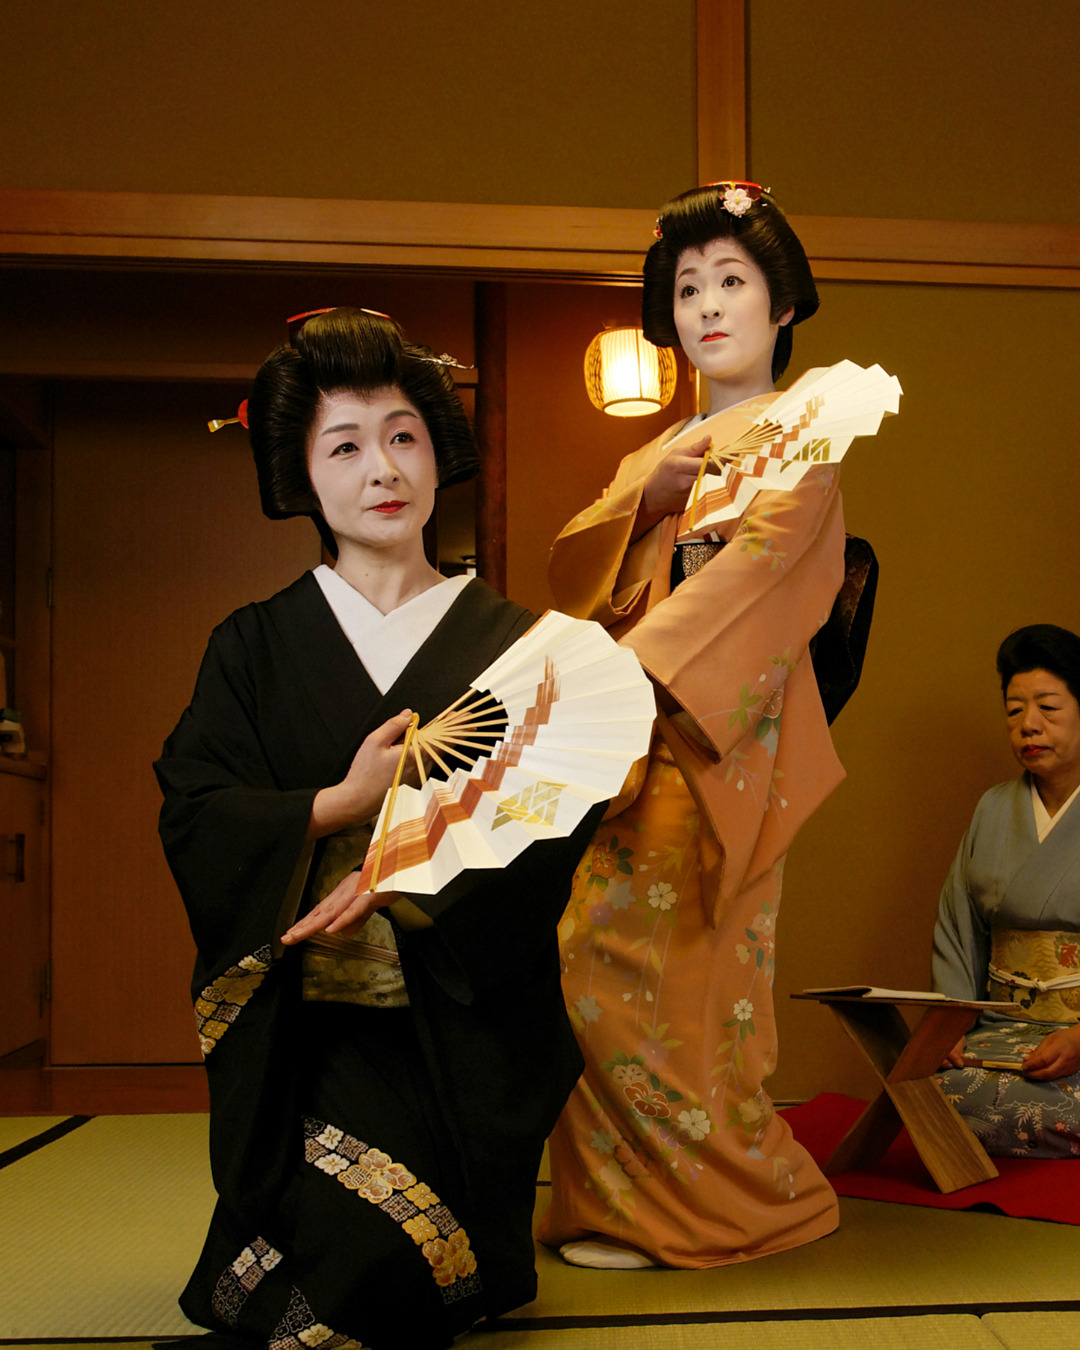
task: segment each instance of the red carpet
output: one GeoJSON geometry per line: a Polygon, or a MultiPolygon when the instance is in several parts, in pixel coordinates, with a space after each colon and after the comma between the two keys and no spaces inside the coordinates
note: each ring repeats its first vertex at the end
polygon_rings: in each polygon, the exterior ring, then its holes
{"type": "MultiPolygon", "coordinates": [[[[944,1195],[939,1192],[903,1129],[880,1164],[870,1171],[840,1173],[828,1178],[839,1195],[950,1209],[993,1207],[1013,1217],[1035,1218],[1070,1224],[1080,1224],[1080,1159],[1055,1161],[994,1158],[999,1178],[944,1195]]],[[[866,1103],[842,1095],[825,1093],[802,1105],[782,1112],[797,1138],[821,1166],[859,1115],[866,1103]]]]}

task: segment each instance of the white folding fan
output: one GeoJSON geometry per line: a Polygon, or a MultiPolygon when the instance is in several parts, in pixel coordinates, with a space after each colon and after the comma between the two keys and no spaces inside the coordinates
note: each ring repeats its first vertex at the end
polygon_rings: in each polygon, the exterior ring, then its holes
{"type": "Polygon", "coordinates": [[[840,462],[855,436],[875,435],[884,416],[897,414],[902,391],[898,380],[876,365],[865,369],[846,359],[831,367],[808,370],[735,437],[730,435],[730,409],[687,429],[669,443],[668,450],[692,444],[715,431],[714,443],[704,457],[697,481],[679,523],[677,543],[719,539],[714,526],[742,515],[755,493],[767,489],[792,489],[812,465],[840,462]]]}
{"type": "Polygon", "coordinates": [[[395,782],[384,803],[357,889],[434,894],[462,869],[504,867],[534,841],[570,835],[592,805],[618,794],[633,763],[648,751],[656,708],[652,687],[632,651],[619,647],[600,625],[549,610],[529,631],[476,678],[469,692],[422,729],[416,717],[406,736],[395,782]],[[401,783],[402,768],[411,753],[420,772],[420,788],[401,783]],[[448,775],[444,782],[425,775],[424,755],[448,775]]]}

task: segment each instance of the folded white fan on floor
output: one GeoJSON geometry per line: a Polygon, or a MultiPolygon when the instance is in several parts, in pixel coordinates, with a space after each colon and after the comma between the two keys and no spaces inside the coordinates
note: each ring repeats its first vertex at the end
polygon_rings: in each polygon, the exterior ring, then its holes
{"type": "Polygon", "coordinates": [[[504,867],[534,841],[569,836],[592,805],[618,794],[633,763],[648,751],[656,708],[652,687],[632,651],[619,647],[600,625],[550,610],[479,676],[464,696],[422,729],[416,717],[406,736],[395,782],[384,803],[360,877],[359,889],[434,894],[463,869],[504,867]],[[402,767],[411,753],[421,776],[419,789],[401,783],[402,767]],[[425,777],[424,754],[448,776],[445,781],[425,777]]]}
{"type": "MultiPolygon", "coordinates": [[[[878,365],[865,369],[845,359],[832,367],[808,370],[733,439],[718,435],[703,459],[698,479],[678,526],[677,543],[720,539],[714,526],[742,515],[758,490],[791,489],[813,465],[840,462],[855,436],[875,435],[884,416],[898,413],[901,385],[878,365]]],[[[669,443],[667,449],[694,444],[710,433],[710,423],[716,431],[733,410],[727,410],[687,429],[669,443]]]]}

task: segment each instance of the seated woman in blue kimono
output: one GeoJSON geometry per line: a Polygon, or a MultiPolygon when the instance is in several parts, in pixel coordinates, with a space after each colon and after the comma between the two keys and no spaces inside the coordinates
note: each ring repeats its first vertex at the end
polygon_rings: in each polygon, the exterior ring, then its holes
{"type": "Polygon", "coordinates": [[[1080,1157],[1080,805],[1080,637],[1054,625],[1033,625],[1014,632],[1002,643],[997,659],[1011,749],[1024,772],[1021,778],[994,787],[981,798],[942,892],[934,938],[933,988],[956,998],[1014,1002],[1015,1013],[983,1012],[971,1032],[954,1047],[940,1077],[943,1089],[990,1154],[1036,1158],[1080,1157]],[[983,1061],[1016,1061],[1016,1071],[982,1067],[983,1061]]]}
{"type": "Polygon", "coordinates": [[[531,625],[533,616],[475,579],[444,579],[425,559],[422,534],[438,488],[476,473],[476,446],[446,365],[427,348],[406,345],[392,320],[365,311],[339,309],[311,316],[262,364],[249,399],[250,436],[266,515],[311,514],[337,564],[307,573],[273,598],[238,610],[212,634],[193,697],[156,766],[164,797],[159,828],[199,949],[192,994],[211,1090],[211,1161],[219,1199],[202,1255],[180,1302],[188,1317],[232,1342],[281,1350],[448,1346],[456,1334],[535,1297],[531,1220],[540,1152],[581,1064],[561,996],[556,933],[573,870],[596,823],[594,810],[570,838],[537,844],[502,871],[463,873],[433,896],[358,895],[352,870],[362,863],[412,709],[426,722],[462,694],[476,676],[531,625]]]}

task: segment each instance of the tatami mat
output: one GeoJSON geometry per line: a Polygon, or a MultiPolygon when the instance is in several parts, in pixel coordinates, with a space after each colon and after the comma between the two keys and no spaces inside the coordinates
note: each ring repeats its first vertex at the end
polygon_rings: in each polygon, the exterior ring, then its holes
{"type": "Polygon", "coordinates": [[[519,1334],[507,1331],[476,1335],[459,1344],[471,1350],[1003,1350],[1000,1341],[975,1316],[957,1315],[837,1320],[647,1326],[639,1325],[563,1331],[548,1330],[519,1334]]]}
{"type": "MultiPolygon", "coordinates": [[[[1037,1311],[1022,1313],[990,1313],[983,1318],[984,1324],[993,1331],[1006,1350],[1030,1350],[1034,1347],[1045,1347],[1049,1350],[1076,1350],[1080,1345],[1080,1312],[1037,1311]]],[[[1072,1290],[1062,1290],[1062,1300],[1071,1298],[1072,1290]]]]}
{"type": "Polygon", "coordinates": [[[0,1117],[0,1154],[27,1141],[62,1122],[67,1118],[60,1116],[48,1117],[0,1117]]]}
{"type": "MultiPolygon", "coordinates": [[[[565,1265],[555,1253],[543,1248],[539,1257],[540,1293],[537,1302],[511,1316],[530,1318],[558,1316],[611,1316],[642,1308],[656,1313],[775,1310],[925,1306],[953,1308],[957,1305],[1044,1302],[1080,1297],[1076,1274],[1080,1267],[1080,1227],[1013,1219],[990,1213],[936,1210],[842,1198],[840,1229],[819,1241],[759,1260],[700,1271],[632,1270],[606,1275],[565,1265]]],[[[549,1202],[542,1190],[538,1213],[549,1202]]]]}
{"type": "Polygon", "coordinates": [[[198,1331],[181,1315],[175,1300],[199,1253],[214,1201],[207,1160],[207,1117],[195,1115],[99,1117],[0,1171],[0,1266],[4,1274],[0,1313],[0,1338],[44,1338],[184,1335],[198,1331]]]}
{"type": "MultiPolygon", "coordinates": [[[[1080,1313],[992,1313],[995,1322],[973,1315],[998,1306],[1064,1302],[1073,1297],[1080,1263],[1080,1227],[850,1199],[841,1201],[840,1231],[813,1244],[756,1261],[704,1271],[652,1270],[601,1272],[566,1266],[553,1251],[539,1250],[540,1296],[494,1331],[475,1337],[476,1350],[601,1350],[609,1346],[682,1350],[782,1346],[791,1350],[877,1346],[916,1350],[1030,1344],[1033,1318],[1062,1319],[1059,1330],[1033,1337],[1037,1343],[1080,1346],[1080,1313]],[[925,1315],[896,1316],[907,1308],[927,1310],[925,1315]]],[[[0,1170],[0,1340],[58,1341],[115,1338],[158,1338],[199,1334],[179,1313],[175,1300],[196,1259],[214,1201],[208,1169],[206,1116],[99,1117],[0,1170]]],[[[40,1133],[51,1121],[24,1122],[24,1139],[40,1133]]],[[[547,1205],[549,1190],[539,1188],[538,1209],[547,1205]]]]}
{"type": "MultiPolygon", "coordinates": [[[[475,1334],[455,1342],[455,1350],[1005,1350],[1000,1339],[973,1315],[892,1317],[888,1318],[729,1324],[699,1324],[654,1326],[640,1325],[579,1330],[499,1331],[475,1334]]],[[[99,1350],[153,1350],[151,1341],[102,1344],[99,1350]]],[[[33,1350],[72,1350],[70,1343],[37,1343],[33,1350]]],[[[1069,1350],[1077,1342],[1060,1340],[1034,1343],[1069,1350]]],[[[92,1343],[84,1343],[79,1350],[97,1350],[92,1343]]],[[[1031,1343],[1025,1343],[1021,1350],[1031,1350],[1031,1343]]]]}

